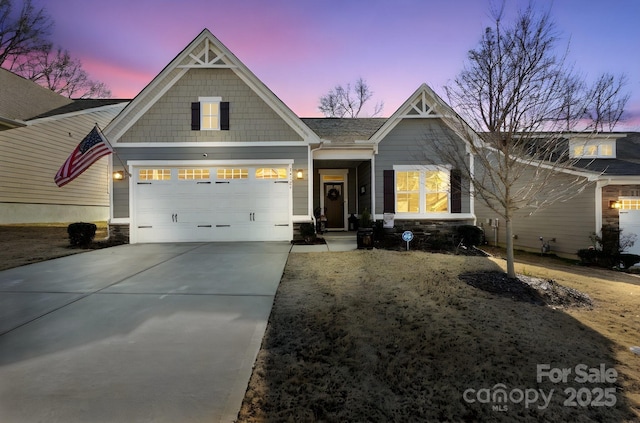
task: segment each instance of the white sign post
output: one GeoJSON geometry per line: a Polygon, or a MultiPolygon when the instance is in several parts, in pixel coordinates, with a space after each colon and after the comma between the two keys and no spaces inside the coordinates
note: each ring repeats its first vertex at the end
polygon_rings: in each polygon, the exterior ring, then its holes
{"type": "Polygon", "coordinates": [[[409,245],[410,241],[412,241],[414,236],[412,232],[410,231],[404,231],[402,235],[402,239],[407,243],[407,251],[409,251],[409,245]]]}

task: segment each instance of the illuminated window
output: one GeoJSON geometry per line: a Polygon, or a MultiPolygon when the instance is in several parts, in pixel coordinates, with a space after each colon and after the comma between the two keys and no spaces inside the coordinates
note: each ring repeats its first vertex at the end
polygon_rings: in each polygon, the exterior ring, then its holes
{"type": "Polygon", "coordinates": [[[255,179],[288,179],[288,173],[286,168],[258,168],[255,172],[255,179]]]}
{"type": "Polygon", "coordinates": [[[396,196],[397,202],[396,211],[399,213],[420,213],[420,172],[416,171],[404,171],[396,173],[396,196]]]}
{"type": "Polygon", "coordinates": [[[140,169],[138,174],[139,176],[138,180],[171,180],[171,169],[140,169]]]}
{"type": "Polygon", "coordinates": [[[210,179],[210,173],[209,169],[179,169],[178,174],[178,180],[193,180],[210,179]]]}
{"type": "Polygon", "coordinates": [[[595,139],[583,140],[576,139],[570,141],[570,152],[572,158],[583,158],[587,159],[592,158],[616,158],[615,147],[615,140],[599,140],[595,139]]]}
{"type": "Polygon", "coordinates": [[[624,210],[640,210],[640,199],[638,198],[622,198],[618,200],[618,201],[620,205],[619,209],[624,210]]]}
{"type": "Polygon", "coordinates": [[[610,143],[606,143],[608,144],[604,144],[600,145],[599,154],[600,156],[607,157],[612,157],[613,155],[613,145],[610,143]]]}
{"type": "Polygon", "coordinates": [[[448,211],[450,179],[449,172],[438,170],[432,171],[425,171],[425,182],[426,200],[425,204],[427,213],[439,213],[448,211]]]}
{"type": "Polygon", "coordinates": [[[220,107],[221,97],[201,97],[199,98],[201,110],[201,121],[200,119],[201,130],[220,130],[220,107]]]}
{"type": "Polygon", "coordinates": [[[217,179],[247,179],[249,173],[247,168],[218,168],[217,171],[217,179]]]}
{"type": "Polygon", "coordinates": [[[450,175],[448,170],[436,167],[426,167],[418,169],[409,169],[405,166],[395,166],[396,190],[396,213],[412,213],[417,214],[440,213],[448,213],[449,209],[450,195],[450,175]]]}

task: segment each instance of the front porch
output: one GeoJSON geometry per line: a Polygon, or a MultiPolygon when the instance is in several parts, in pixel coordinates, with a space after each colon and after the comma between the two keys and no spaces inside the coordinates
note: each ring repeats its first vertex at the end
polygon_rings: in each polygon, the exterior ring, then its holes
{"type": "Polygon", "coordinates": [[[355,230],[354,221],[365,209],[371,211],[373,208],[371,159],[367,160],[314,160],[313,165],[314,176],[313,191],[313,213],[316,220],[323,222],[323,232],[338,232],[355,230]]]}

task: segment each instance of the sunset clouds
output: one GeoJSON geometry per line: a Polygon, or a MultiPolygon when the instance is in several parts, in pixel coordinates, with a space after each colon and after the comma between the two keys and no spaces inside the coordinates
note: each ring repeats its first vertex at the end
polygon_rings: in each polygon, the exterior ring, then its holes
{"type": "MultiPolygon", "coordinates": [[[[162,70],[203,28],[207,28],[228,47],[277,95],[300,116],[318,116],[318,98],[334,86],[363,76],[375,92],[374,99],[385,103],[384,115],[389,116],[424,81],[444,97],[443,86],[449,83],[462,68],[468,50],[475,47],[484,27],[491,23],[488,0],[456,0],[452,1],[414,0],[381,1],[327,0],[319,3],[302,0],[244,0],[232,1],[210,0],[112,0],[105,2],[90,0],[34,0],[35,4],[44,6],[55,22],[53,41],[80,59],[92,78],[106,83],[116,98],[132,98],[162,70]]],[[[551,13],[564,37],[562,47],[570,42],[569,61],[587,77],[593,77],[602,72],[627,73],[633,95],[627,110],[637,119],[619,130],[640,130],[640,27],[640,3],[635,0],[612,0],[608,2],[577,0],[550,1],[542,0],[534,4],[547,10],[551,6],[551,13]]],[[[526,6],[528,0],[507,3],[526,6]]]]}

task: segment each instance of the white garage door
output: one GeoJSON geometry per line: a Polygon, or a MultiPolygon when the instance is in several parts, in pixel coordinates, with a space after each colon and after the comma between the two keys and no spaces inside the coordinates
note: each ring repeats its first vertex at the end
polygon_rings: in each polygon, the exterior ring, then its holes
{"type": "Polygon", "coordinates": [[[242,241],[288,241],[292,237],[291,214],[291,171],[288,165],[265,166],[172,167],[137,167],[133,173],[133,220],[134,242],[242,241]]]}
{"type": "Polygon", "coordinates": [[[622,201],[623,207],[619,212],[619,227],[621,230],[621,238],[630,236],[635,238],[635,242],[624,251],[627,253],[636,254],[640,255],[640,210],[636,208],[630,208],[640,206],[640,199],[635,199],[635,201],[622,201]]]}

